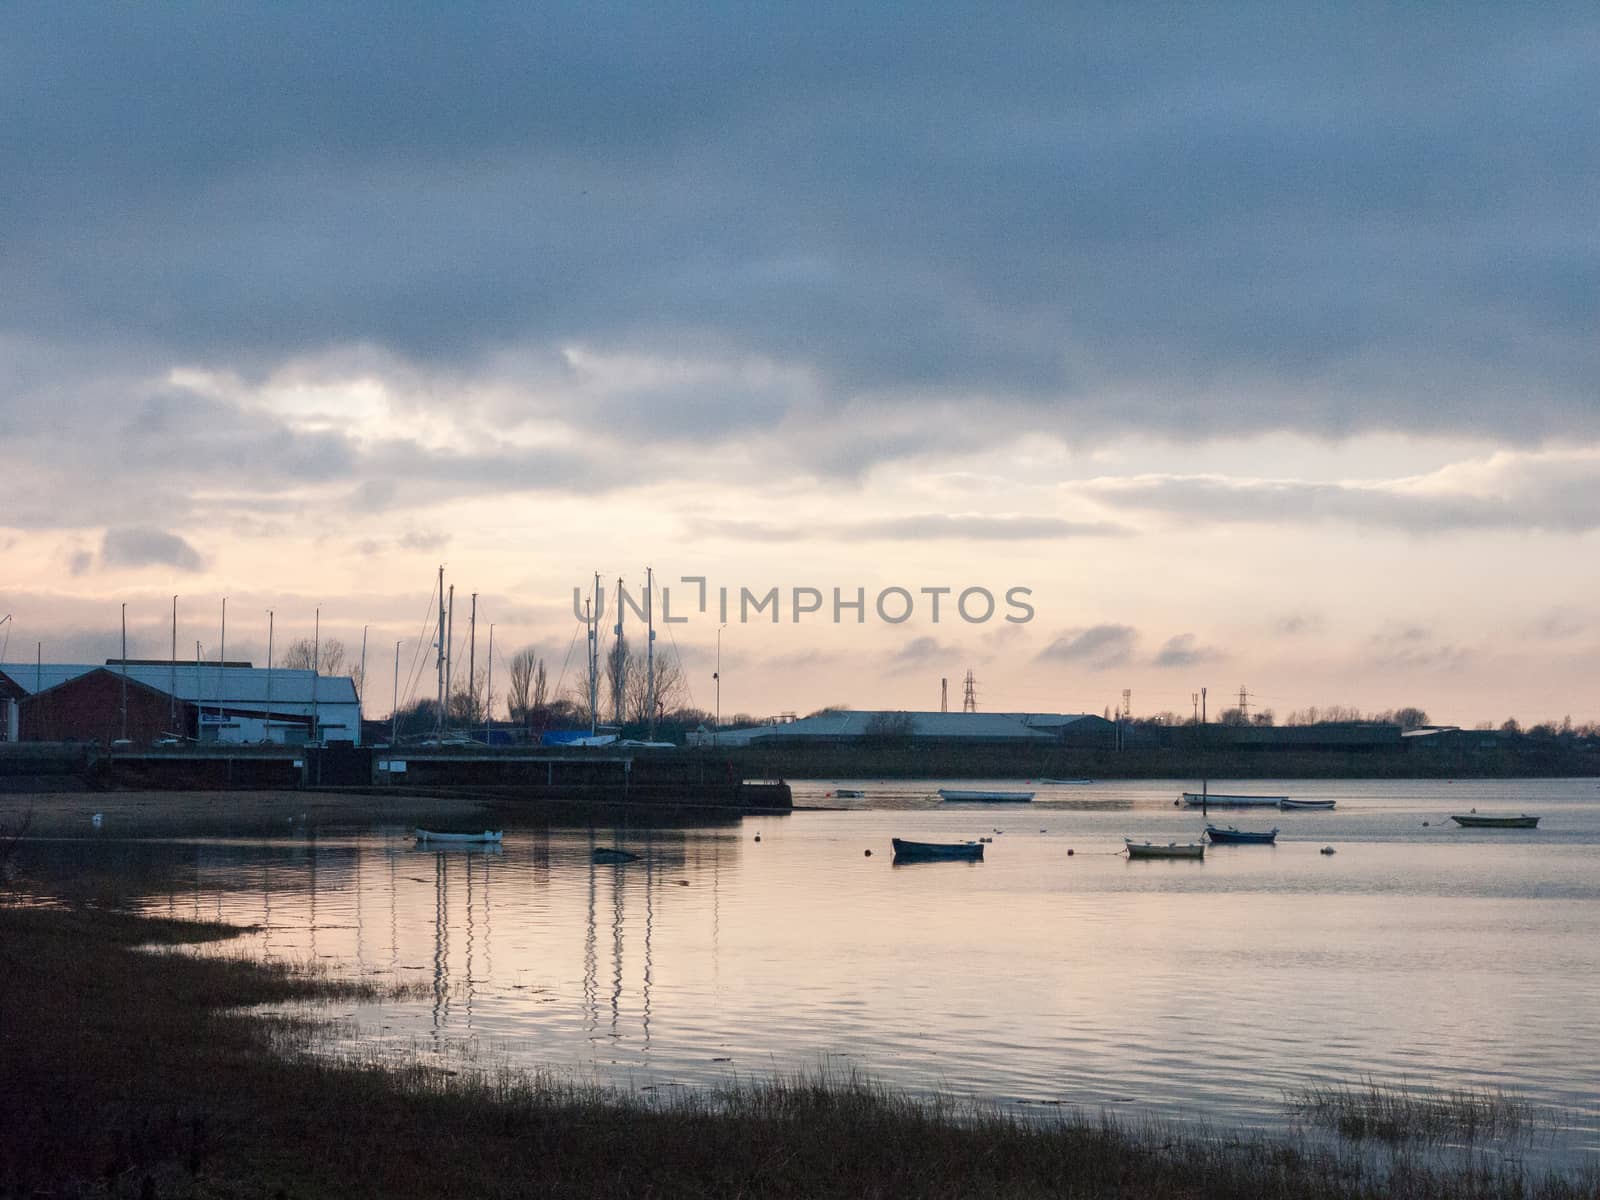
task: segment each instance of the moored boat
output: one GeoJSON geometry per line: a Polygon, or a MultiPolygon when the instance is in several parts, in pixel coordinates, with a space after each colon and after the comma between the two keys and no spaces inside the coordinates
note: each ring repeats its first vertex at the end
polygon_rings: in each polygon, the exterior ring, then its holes
{"type": "Polygon", "coordinates": [[[1088,785],[1093,783],[1093,779],[1085,778],[1047,778],[1037,781],[1044,785],[1058,786],[1077,785],[1088,785]]]}
{"type": "Polygon", "coordinates": [[[497,844],[502,841],[503,831],[485,831],[473,833],[432,831],[417,827],[414,834],[419,842],[464,843],[480,843],[497,844]]]}
{"type": "Polygon", "coordinates": [[[864,798],[865,792],[859,789],[837,788],[834,794],[836,798],[864,798]]]}
{"type": "Polygon", "coordinates": [[[1287,811],[1296,810],[1333,810],[1336,806],[1336,800],[1299,800],[1284,798],[1279,801],[1278,806],[1281,810],[1287,811]]]}
{"type": "Polygon", "coordinates": [[[1141,858],[1146,859],[1203,859],[1206,843],[1168,843],[1163,845],[1149,842],[1140,843],[1124,838],[1129,859],[1141,858]]]}
{"type": "Polygon", "coordinates": [[[1540,817],[1523,814],[1474,814],[1453,814],[1451,819],[1461,826],[1471,828],[1507,828],[1530,829],[1537,827],[1540,817]]]}
{"type": "Polygon", "coordinates": [[[1188,807],[1212,806],[1217,807],[1278,807],[1289,797],[1241,794],[1184,792],[1180,795],[1182,803],[1188,807]]]}
{"type": "Polygon", "coordinates": [[[982,861],[984,848],[981,843],[967,842],[951,844],[941,843],[925,843],[891,838],[895,861],[982,861]]]}
{"type": "Polygon", "coordinates": [[[940,788],[937,794],[945,801],[1019,802],[1027,802],[1032,800],[1035,793],[1031,791],[1023,792],[983,790],[965,790],[940,788]]]}
{"type": "Polygon", "coordinates": [[[592,852],[592,861],[597,864],[620,864],[639,861],[640,855],[613,847],[595,847],[592,852]]]}
{"type": "Polygon", "coordinates": [[[1232,827],[1218,827],[1208,824],[1205,828],[1206,834],[1212,843],[1239,844],[1274,844],[1279,830],[1275,827],[1268,831],[1245,831],[1232,827]]]}

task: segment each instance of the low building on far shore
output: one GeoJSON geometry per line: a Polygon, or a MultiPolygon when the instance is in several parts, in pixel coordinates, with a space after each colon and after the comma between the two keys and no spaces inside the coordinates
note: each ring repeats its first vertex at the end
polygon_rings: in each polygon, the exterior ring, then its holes
{"type": "Polygon", "coordinates": [[[688,744],[733,747],[766,744],[848,745],[888,740],[982,744],[1093,745],[1109,744],[1116,734],[1113,723],[1095,714],[908,712],[885,710],[825,712],[800,719],[714,732],[699,729],[688,734],[688,744]]]}
{"type": "Polygon", "coordinates": [[[351,677],[322,675],[307,669],[257,668],[245,662],[195,664],[145,660],[109,660],[103,665],[55,664],[2,664],[0,678],[21,694],[15,700],[18,740],[113,743],[124,739],[142,745],[167,742],[298,745],[316,741],[361,743],[360,703],[351,677]]]}

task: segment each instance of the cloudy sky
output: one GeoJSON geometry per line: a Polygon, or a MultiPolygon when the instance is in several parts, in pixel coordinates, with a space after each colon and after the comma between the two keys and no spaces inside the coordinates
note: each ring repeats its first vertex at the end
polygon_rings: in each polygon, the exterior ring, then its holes
{"type": "Polygon", "coordinates": [[[229,657],[264,656],[268,608],[282,640],[322,628],[355,647],[368,625],[374,710],[387,711],[396,640],[406,688],[439,563],[505,651],[534,643],[559,675],[574,634],[572,587],[656,567],[679,612],[702,576],[712,602],[661,635],[688,662],[694,701],[711,707],[717,588],[781,589],[782,620],[733,618],[722,636],[724,712],[937,706],[939,679],[974,672],[985,709],[1101,710],[1131,688],[1135,714],[1186,709],[1201,685],[1273,708],[1422,705],[1439,721],[1600,715],[1600,17],[1592,6],[923,6],[606,5],[153,5],[13,7],[0,51],[0,607],[8,658],[90,662],[116,652],[120,603],[128,602],[133,653],[166,653],[172,594],[180,594],[180,647],[216,654],[220,597],[229,596],[229,657]],[[949,603],[970,587],[1000,599],[992,620],[964,620],[949,603]],[[832,589],[867,594],[866,620],[831,621],[832,589]],[[873,598],[893,587],[913,594],[910,620],[882,620],[873,598]],[[1011,587],[1030,588],[1031,621],[1006,622],[1011,587]],[[797,587],[825,595],[823,612],[792,620],[797,587]],[[952,588],[935,622],[925,588],[952,588]]]}

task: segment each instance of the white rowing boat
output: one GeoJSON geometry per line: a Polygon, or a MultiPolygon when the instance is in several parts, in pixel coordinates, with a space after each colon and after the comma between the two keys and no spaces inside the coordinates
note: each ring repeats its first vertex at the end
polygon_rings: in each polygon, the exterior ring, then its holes
{"type": "Polygon", "coordinates": [[[1185,807],[1198,808],[1203,806],[1224,807],[1279,807],[1288,797],[1280,796],[1216,793],[1203,793],[1183,792],[1181,796],[1181,801],[1185,807]]]}
{"type": "Polygon", "coordinates": [[[469,843],[498,844],[502,842],[503,831],[484,831],[475,833],[431,831],[417,827],[415,834],[418,842],[469,843]]]}
{"type": "Polygon", "coordinates": [[[962,790],[940,788],[937,793],[944,801],[1011,802],[1027,802],[1032,800],[1035,793],[1031,791],[1022,792],[983,790],[962,790]]]}
{"type": "Polygon", "coordinates": [[[1175,843],[1159,844],[1148,842],[1140,843],[1124,838],[1129,859],[1204,859],[1205,843],[1175,843]]]}

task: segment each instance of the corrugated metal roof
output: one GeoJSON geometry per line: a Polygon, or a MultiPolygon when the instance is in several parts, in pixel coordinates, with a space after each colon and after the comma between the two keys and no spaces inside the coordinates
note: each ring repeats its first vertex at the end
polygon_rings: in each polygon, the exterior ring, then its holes
{"type": "Polygon", "coordinates": [[[916,737],[1033,740],[1053,740],[1056,730],[1085,718],[1082,714],[900,712],[889,711],[850,711],[823,714],[785,723],[745,730],[724,731],[721,736],[746,735],[753,737],[795,738],[816,737],[833,738],[870,736],[874,720],[907,717],[912,722],[911,734],[916,737]]]}
{"type": "Polygon", "coordinates": [[[315,678],[315,702],[323,704],[355,704],[357,700],[353,680],[347,676],[318,676],[310,670],[221,667],[192,664],[142,666],[105,666],[101,664],[49,664],[13,663],[0,665],[0,671],[30,693],[54,687],[101,668],[117,676],[125,670],[129,679],[199,704],[240,704],[265,706],[269,692],[273,705],[312,705],[315,678]]]}

